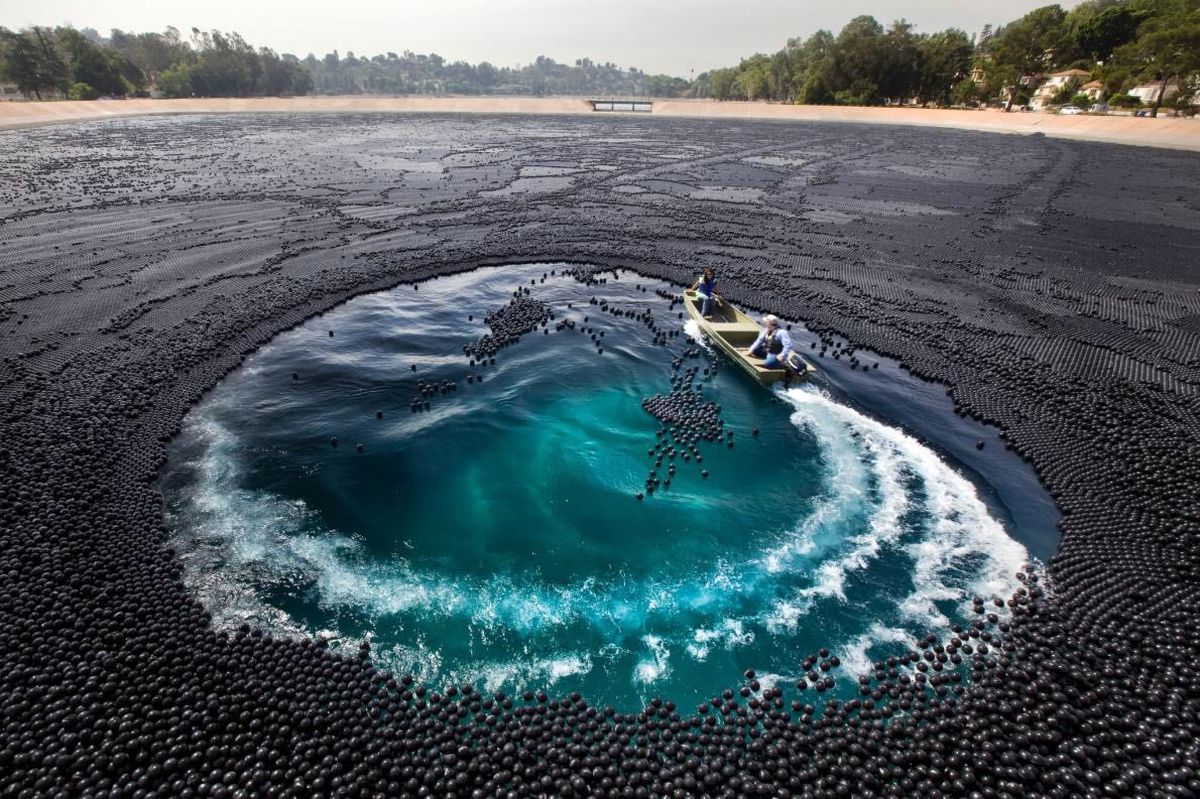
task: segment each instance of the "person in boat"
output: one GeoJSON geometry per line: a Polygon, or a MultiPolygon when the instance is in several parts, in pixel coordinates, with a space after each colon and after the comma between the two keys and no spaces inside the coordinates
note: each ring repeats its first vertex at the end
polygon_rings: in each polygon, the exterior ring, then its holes
{"type": "Polygon", "coordinates": [[[765,327],[751,346],[745,351],[752,356],[764,359],[763,367],[774,369],[779,368],[785,368],[787,355],[792,350],[792,340],[787,330],[783,328],[778,317],[769,313],[763,320],[765,327]]]}
{"type": "Polygon", "coordinates": [[[714,302],[720,303],[720,297],[716,290],[716,283],[715,270],[711,267],[707,267],[702,275],[689,289],[699,293],[702,301],[701,314],[703,318],[710,320],[714,302]]]}

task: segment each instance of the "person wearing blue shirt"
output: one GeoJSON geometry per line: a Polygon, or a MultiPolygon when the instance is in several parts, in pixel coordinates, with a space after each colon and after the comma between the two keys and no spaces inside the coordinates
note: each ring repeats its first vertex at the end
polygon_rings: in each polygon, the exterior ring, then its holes
{"type": "Polygon", "coordinates": [[[770,313],[763,319],[765,327],[751,346],[747,351],[750,355],[764,359],[763,366],[767,368],[784,368],[787,354],[793,346],[789,332],[781,326],[778,317],[770,313]]]}
{"type": "Polygon", "coordinates": [[[720,302],[719,295],[716,291],[716,284],[715,271],[711,266],[704,270],[703,275],[692,285],[690,290],[698,291],[702,301],[701,316],[706,319],[711,319],[713,301],[720,302]]]}

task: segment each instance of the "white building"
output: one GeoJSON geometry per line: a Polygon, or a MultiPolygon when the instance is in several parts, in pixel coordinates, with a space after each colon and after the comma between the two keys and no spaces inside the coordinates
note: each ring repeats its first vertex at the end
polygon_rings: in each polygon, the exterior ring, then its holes
{"type": "Polygon", "coordinates": [[[1086,95],[1094,102],[1099,101],[1104,93],[1104,84],[1100,81],[1091,81],[1081,86],[1079,92],[1086,95]]]}
{"type": "Polygon", "coordinates": [[[1030,106],[1035,110],[1041,111],[1050,105],[1055,95],[1065,86],[1073,82],[1081,84],[1090,77],[1090,73],[1084,70],[1076,69],[1071,69],[1048,75],[1045,81],[1038,86],[1030,100],[1030,106]]]}
{"type": "MultiPolygon", "coordinates": [[[[1162,86],[1161,82],[1156,81],[1139,85],[1128,91],[1127,95],[1138,98],[1145,105],[1153,105],[1162,86]]],[[[1163,101],[1165,102],[1169,100],[1179,93],[1179,87],[1177,83],[1172,82],[1167,84],[1163,93],[1163,101]]]]}

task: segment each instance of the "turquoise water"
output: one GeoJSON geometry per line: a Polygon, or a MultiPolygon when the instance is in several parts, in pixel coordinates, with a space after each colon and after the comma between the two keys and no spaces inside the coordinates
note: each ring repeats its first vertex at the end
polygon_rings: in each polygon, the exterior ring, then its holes
{"type": "Polygon", "coordinates": [[[626,272],[608,273],[605,285],[584,285],[556,264],[486,269],[359,298],[278,338],[220,384],[188,418],[163,479],[169,516],[190,583],[222,627],[248,622],[282,635],[321,635],[351,652],[367,637],[379,664],[435,683],[468,680],[493,690],[580,690],[592,701],[632,707],[654,694],[691,704],[715,695],[752,667],[768,680],[802,678],[802,659],[828,646],[848,670],[833,695],[853,691],[853,672],[950,623],[967,619],[971,596],[1010,593],[1016,569],[1051,545],[1052,505],[1032,495],[1018,461],[996,447],[971,464],[954,462],[952,440],[942,454],[852,401],[846,381],[876,381],[875,401],[928,422],[952,435],[963,422],[907,383],[893,364],[849,378],[833,369],[807,386],[771,392],[759,387],[691,337],[677,307],[654,292],[679,289],[626,272]],[[671,391],[671,375],[695,368],[702,396],[718,404],[731,441],[699,442],[701,458],[654,460],[671,436],[641,406],[644,398],[671,391]],[[471,365],[462,348],[488,332],[483,316],[525,291],[551,308],[555,320],[497,352],[494,365],[471,365]],[[652,468],[663,479],[674,462],[672,484],[638,500],[652,468]],[[421,394],[418,384],[456,387],[421,394]]]}

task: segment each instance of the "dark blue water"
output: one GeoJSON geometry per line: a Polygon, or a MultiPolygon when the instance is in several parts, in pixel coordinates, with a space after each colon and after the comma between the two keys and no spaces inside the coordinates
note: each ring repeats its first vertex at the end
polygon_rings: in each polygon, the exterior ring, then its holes
{"type": "Polygon", "coordinates": [[[222,383],[189,417],[162,482],[189,581],[222,626],[248,621],[279,634],[317,634],[353,652],[366,636],[380,665],[434,682],[471,680],[486,688],[580,690],[593,701],[630,707],[657,693],[684,703],[705,700],[752,667],[769,679],[801,677],[800,660],[827,645],[847,664],[842,688],[852,690],[852,672],[967,614],[972,595],[1008,594],[1017,584],[1013,574],[1032,555],[1043,558],[1054,543],[1055,512],[1022,463],[994,444],[979,453],[973,443],[989,432],[953,415],[942,390],[921,385],[887,361],[865,373],[832,363],[811,385],[772,392],[757,385],[690,337],[676,307],[654,293],[679,289],[623,271],[592,287],[563,275],[560,264],[488,269],[363,297],[278,338],[222,383]],[[641,407],[643,398],[670,391],[674,360],[699,371],[702,396],[717,403],[734,444],[700,442],[701,463],[676,457],[672,484],[640,500],[661,425],[641,407]],[[462,347],[488,332],[483,315],[508,303],[519,288],[551,307],[556,319],[498,352],[495,365],[471,366],[462,347]],[[457,388],[421,396],[418,381],[457,388]],[[930,441],[928,446],[885,419],[903,422],[930,441]],[[429,400],[428,410],[412,411],[413,397],[429,400]],[[592,297],[630,315],[601,311],[592,297]],[[648,310],[666,341],[644,323],[648,310]]]}

